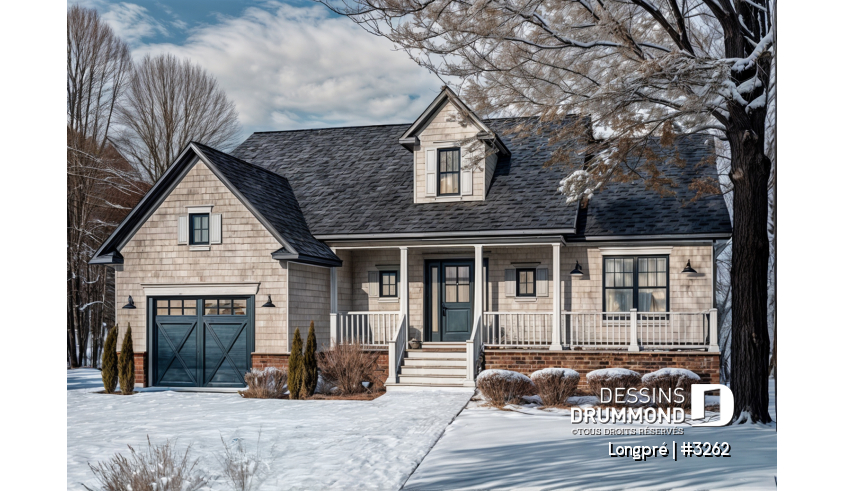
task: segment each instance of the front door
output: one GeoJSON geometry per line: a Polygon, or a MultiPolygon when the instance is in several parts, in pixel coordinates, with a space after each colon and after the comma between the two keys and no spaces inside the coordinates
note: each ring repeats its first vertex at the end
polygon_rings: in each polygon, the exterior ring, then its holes
{"type": "Polygon", "coordinates": [[[428,340],[436,342],[459,342],[468,340],[472,332],[474,284],[474,265],[472,260],[445,260],[443,261],[428,261],[427,266],[428,273],[427,280],[427,289],[429,293],[427,311],[428,331],[428,340]]]}

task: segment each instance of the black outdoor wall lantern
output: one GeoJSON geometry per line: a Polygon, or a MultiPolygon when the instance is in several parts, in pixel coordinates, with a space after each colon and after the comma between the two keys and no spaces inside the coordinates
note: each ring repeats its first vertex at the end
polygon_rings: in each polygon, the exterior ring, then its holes
{"type": "Polygon", "coordinates": [[[136,309],[136,307],[132,298],[131,295],[128,298],[128,303],[121,308],[123,309],[136,309]]]}
{"type": "Polygon", "coordinates": [[[270,295],[268,295],[268,299],[266,303],[261,306],[263,307],[275,307],[275,306],[272,302],[270,295]]]}
{"type": "Polygon", "coordinates": [[[570,273],[571,276],[579,276],[577,277],[584,276],[579,263],[576,259],[576,263],[575,267],[570,273]]]}
{"type": "Polygon", "coordinates": [[[692,268],[690,264],[690,260],[688,260],[685,267],[682,271],[683,274],[694,274],[698,272],[693,268],[692,268]]]}

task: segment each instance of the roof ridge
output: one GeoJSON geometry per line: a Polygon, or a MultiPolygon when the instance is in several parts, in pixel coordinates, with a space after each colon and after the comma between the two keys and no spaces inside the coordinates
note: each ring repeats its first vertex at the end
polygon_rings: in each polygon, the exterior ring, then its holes
{"type": "MultiPolygon", "coordinates": [[[[278,130],[256,131],[251,134],[268,134],[287,133],[330,130],[350,129],[371,128],[398,127],[406,126],[410,126],[413,122],[408,122],[404,123],[395,123],[368,125],[338,126],[319,128],[305,128],[286,130],[278,130]]],[[[489,118],[481,118],[482,121],[495,121],[502,120],[525,119],[539,118],[540,116],[533,115],[535,116],[516,116],[489,118]]]]}
{"type": "Polygon", "coordinates": [[[246,161],[235,156],[204,144],[197,142],[193,141],[190,143],[196,144],[222,154],[239,162],[250,166],[263,171],[279,178],[285,179],[285,182],[289,180],[283,175],[276,172],[270,170],[263,166],[246,161]]]}

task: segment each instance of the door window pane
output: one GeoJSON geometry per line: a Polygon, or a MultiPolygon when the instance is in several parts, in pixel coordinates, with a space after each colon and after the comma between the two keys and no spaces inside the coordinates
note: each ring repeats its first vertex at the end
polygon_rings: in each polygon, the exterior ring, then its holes
{"type": "Polygon", "coordinates": [[[218,304],[216,299],[206,299],[204,302],[204,311],[205,315],[217,315],[218,309],[217,311],[218,304]]]}
{"type": "Polygon", "coordinates": [[[157,315],[167,315],[169,314],[168,307],[168,300],[158,300],[156,301],[157,315]]]}
{"type": "Polygon", "coordinates": [[[247,303],[246,299],[234,299],[233,302],[233,315],[246,315],[246,303],[247,303]]]}
{"type": "Polygon", "coordinates": [[[440,313],[439,284],[439,266],[432,266],[430,271],[431,277],[431,305],[432,309],[431,314],[431,320],[432,332],[438,332],[439,327],[440,313]]]}

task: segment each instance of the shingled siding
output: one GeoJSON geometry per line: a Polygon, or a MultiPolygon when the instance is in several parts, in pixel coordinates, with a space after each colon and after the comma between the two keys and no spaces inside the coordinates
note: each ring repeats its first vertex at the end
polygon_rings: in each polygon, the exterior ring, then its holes
{"type": "MultiPolygon", "coordinates": [[[[420,145],[415,148],[414,156],[415,168],[415,194],[417,203],[426,203],[436,201],[434,197],[426,196],[426,181],[425,150],[432,148],[449,148],[438,142],[461,140],[473,137],[480,131],[472,122],[463,127],[456,119],[459,113],[452,103],[448,101],[418,135],[420,145]]],[[[460,196],[461,201],[471,201],[484,200],[486,187],[485,176],[485,171],[489,164],[485,162],[473,169],[473,192],[471,196],[460,196]]],[[[466,146],[461,149],[462,164],[467,162],[466,146]]],[[[495,170],[495,163],[490,167],[495,170]]]]}
{"type": "MultiPolygon", "coordinates": [[[[712,308],[712,287],[713,283],[711,254],[712,248],[709,244],[674,246],[669,256],[669,280],[670,310],[677,312],[702,312],[712,308]],[[688,275],[681,273],[688,259],[698,274],[688,275]]],[[[561,247],[561,264],[563,287],[562,310],[576,312],[602,312],[602,281],[603,257],[598,247],[576,246],[561,247]],[[584,273],[581,278],[574,278],[569,275],[578,260],[584,273]]]]}
{"type": "Polygon", "coordinates": [[[260,283],[255,310],[255,348],[258,353],[278,353],[287,351],[285,298],[287,290],[287,267],[270,258],[270,254],[282,246],[238,199],[216,177],[201,161],[194,166],[121,251],[124,258],[123,271],[116,272],[117,321],[121,328],[121,341],[127,325],[133,325],[133,339],[135,353],[146,352],[146,300],[141,283],[165,284],[240,283],[260,283]],[[191,251],[189,245],[177,245],[177,216],[187,214],[186,206],[213,205],[212,213],[222,213],[222,243],[210,246],[210,251],[191,251]],[[119,308],[131,294],[138,308],[133,310],[119,308]],[[277,308],[259,308],[270,294],[277,308]]]}
{"type": "Polygon", "coordinates": [[[328,268],[289,263],[289,275],[290,283],[288,309],[289,307],[289,333],[292,339],[294,329],[299,328],[304,343],[312,320],[314,322],[318,348],[328,345],[330,341],[329,326],[330,300],[330,272],[328,268]]]}

